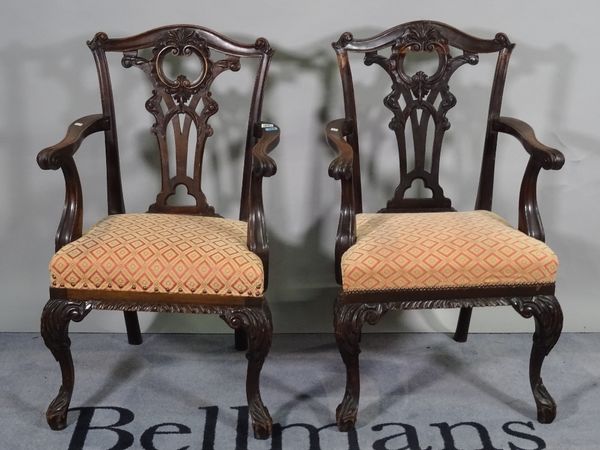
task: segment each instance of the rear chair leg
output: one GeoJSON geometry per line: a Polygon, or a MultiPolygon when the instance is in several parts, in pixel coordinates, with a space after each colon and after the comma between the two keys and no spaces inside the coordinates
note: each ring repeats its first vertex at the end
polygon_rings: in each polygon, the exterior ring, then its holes
{"type": "Polygon", "coordinates": [[[63,300],[50,299],[45,306],[41,318],[41,334],[46,345],[60,365],[62,376],[62,383],[57,395],[48,407],[46,415],[49,426],[54,430],[60,430],[66,428],[67,411],[69,407],[74,385],[74,370],[70,346],[71,342],[68,336],[68,330],[70,321],[80,322],[90,312],[91,306],[85,302],[75,302],[63,300]]]}
{"type": "Polygon", "coordinates": [[[559,339],[562,330],[563,316],[561,308],[555,296],[538,296],[530,298],[518,298],[513,300],[513,307],[525,318],[533,317],[535,321],[535,329],[530,359],[529,372],[530,382],[537,409],[537,418],[540,423],[551,423],[556,415],[556,404],[544,385],[541,376],[541,368],[544,360],[559,339]]]}
{"type": "Polygon", "coordinates": [[[137,313],[136,311],[124,311],[124,315],[126,327],[128,338],[128,343],[132,345],[138,345],[142,344],[142,339],[137,313]]]}
{"type": "Polygon", "coordinates": [[[472,311],[472,307],[464,307],[460,309],[460,312],[456,330],[454,336],[454,340],[457,342],[466,342],[467,340],[469,329],[472,311]]]}
{"type": "Polygon", "coordinates": [[[272,337],[272,322],[270,310],[266,301],[259,307],[249,307],[231,310],[221,316],[235,330],[241,330],[247,337],[248,350],[246,356],[248,360],[246,387],[247,399],[255,437],[259,439],[267,439],[272,433],[272,419],[267,408],[263,404],[260,393],[260,372],[271,347],[272,337]]]}

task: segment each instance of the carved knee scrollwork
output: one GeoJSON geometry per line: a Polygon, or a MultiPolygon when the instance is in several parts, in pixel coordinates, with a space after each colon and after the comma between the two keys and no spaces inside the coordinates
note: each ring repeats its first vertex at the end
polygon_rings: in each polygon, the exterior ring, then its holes
{"type": "Polygon", "coordinates": [[[50,299],[45,306],[41,318],[41,334],[46,345],[60,365],[62,376],[62,383],[58,394],[50,404],[46,414],[48,425],[55,430],[65,429],[67,413],[74,386],[74,371],[70,347],[71,342],[68,336],[68,330],[70,321],[80,322],[90,311],[92,306],[84,302],[74,302],[54,299],[50,299]]]}
{"type": "Polygon", "coordinates": [[[336,409],[336,421],[340,431],[347,431],[354,428],[356,422],[360,392],[359,357],[362,325],[366,322],[374,326],[389,309],[380,303],[368,304],[355,303],[345,304],[338,299],[335,304],[334,317],[334,323],[336,342],[346,368],[347,374],[345,394],[343,399],[336,409]]]}
{"type": "Polygon", "coordinates": [[[559,303],[555,296],[538,296],[530,298],[519,298],[513,299],[513,306],[517,312],[526,318],[535,318],[535,329],[531,354],[529,371],[531,387],[537,408],[538,422],[543,423],[551,423],[556,415],[556,404],[544,385],[541,376],[541,368],[544,360],[559,339],[562,330],[563,320],[563,314],[559,303]]]}
{"type": "Polygon", "coordinates": [[[247,335],[248,349],[246,356],[248,360],[248,366],[246,384],[246,389],[250,415],[252,419],[254,434],[257,439],[267,439],[272,433],[272,420],[268,410],[262,402],[259,383],[261,370],[270,349],[272,340],[272,322],[270,309],[265,301],[260,307],[249,307],[229,310],[220,316],[234,330],[241,330],[247,335]]]}

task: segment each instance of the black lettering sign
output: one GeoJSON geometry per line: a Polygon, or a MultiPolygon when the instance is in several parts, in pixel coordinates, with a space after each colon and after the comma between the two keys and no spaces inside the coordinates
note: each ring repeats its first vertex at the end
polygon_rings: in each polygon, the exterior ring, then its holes
{"type": "Polygon", "coordinates": [[[431,450],[430,446],[425,449],[422,449],[419,443],[418,436],[416,428],[408,424],[398,423],[386,423],[382,424],[379,424],[372,427],[372,431],[381,431],[386,427],[395,426],[399,426],[403,428],[403,433],[394,434],[377,440],[373,443],[373,449],[376,450],[393,450],[387,447],[386,444],[390,440],[404,436],[406,437],[406,446],[395,449],[394,450],[431,450]]]}
{"type": "Polygon", "coordinates": [[[535,431],[534,427],[532,422],[527,422],[511,421],[513,422],[508,422],[503,425],[502,429],[509,435],[528,440],[533,442],[538,446],[533,449],[531,448],[525,448],[519,447],[509,441],[508,445],[509,445],[510,450],[539,450],[546,449],[546,443],[540,438],[536,436],[531,434],[518,431],[510,427],[513,425],[522,425],[527,427],[530,429],[535,431]]]}
{"type": "Polygon", "coordinates": [[[216,427],[218,416],[218,406],[209,406],[207,407],[199,407],[198,409],[202,410],[206,410],[205,426],[203,439],[203,443],[201,448],[204,450],[214,450],[216,427]]]}
{"type": "Polygon", "coordinates": [[[460,427],[468,426],[474,428],[477,432],[481,443],[483,447],[476,450],[502,450],[493,446],[488,430],[482,425],[476,422],[462,422],[452,425],[445,422],[440,423],[430,424],[439,428],[445,446],[443,450],[460,450],[455,445],[455,441],[451,431],[454,429],[460,427]]]}
{"type": "Polygon", "coordinates": [[[80,411],[79,415],[68,450],[83,450],[89,431],[94,430],[107,430],[115,433],[118,439],[116,444],[108,450],[123,450],[131,447],[134,442],[134,437],[130,432],[118,428],[130,423],[134,420],[134,416],[133,412],[127,409],[118,407],[83,407],[79,408],[73,408],[68,411],[80,411]],[[112,410],[118,412],[118,420],[111,424],[107,425],[91,425],[94,413],[99,410],[112,410]]]}
{"type": "MultiPolygon", "coordinates": [[[[157,435],[184,434],[190,434],[191,432],[190,428],[184,425],[176,423],[163,423],[152,426],[142,433],[140,440],[141,445],[144,450],[158,450],[154,445],[154,436],[157,435]],[[165,428],[167,427],[174,427],[177,429],[175,431],[171,430],[161,430],[161,428],[165,428]]],[[[186,450],[190,448],[189,446],[185,446],[176,450],[186,450]]]]}
{"type": "MultiPolygon", "coordinates": [[[[295,423],[283,426],[277,423],[273,425],[271,450],[282,450],[282,438],[283,430],[296,427],[305,428],[309,434],[309,445],[308,450],[321,450],[319,434],[322,430],[337,427],[337,424],[330,424],[318,428],[310,424],[302,423],[295,423]]],[[[359,450],[358,441],[356,430],[352,429],[347,433],[348,445],[348,450],[359,450]]]]}

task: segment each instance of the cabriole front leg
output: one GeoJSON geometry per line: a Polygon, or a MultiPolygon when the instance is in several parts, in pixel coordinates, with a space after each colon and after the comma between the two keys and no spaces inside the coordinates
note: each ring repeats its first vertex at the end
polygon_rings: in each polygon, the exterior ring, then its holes
{"type": "Polygon", "coordinates": [[[376,324],[386,311],[381,304],[345,304],[338,298],[335,305],[334,314],[334,326],[337,345],[346,369],[346,386],[343,399],[336,409],[336,421],[339,430],[343,432],[351,430],[355,427],[357,416],[360,393],[359,359],[361,334],[362,327],[365,321],[372,325],[376,324]]]}
{"type": "Polygon", "coordinates": [[[263,404],[260,393],[260,373],[271,346],[272,338],[272,322],[270,310],[266,301],[260,306],[233,310],[226,313],[222,316],[229,326],[237,330],[241,330],[247,336],[248,350],[246,356],[248,360],[246,387],[247,399],[255,437],[259,439],[267,439],[272,433],[272,419],[267,408],[263,404]]]}
{"type": "Polygon", "coordinates": [[[62,383],[57,396],[50,404],[46,412],[47,421],[51,429],[60,430],[66,427],[67,412],[70,402],[74,385],[74,370],[70,346],[71,342],[68,336],[68,330],[70,321],[80,322],[89,312],[92,307],[85,302],[73,302],[64,300],[50,299],[45,306],[41,318],[41,334],[46,345],[60,365],[62,377],[62,383]]]}
{"type": "Polygon", "coordinates": [[[559,339],[562,330],[563,316],[561,308],[555,295],[526,298],[514,299],[513,307],[525,318],[533,317],[535,321],[535,329],[529,367],[530,382],[537,409],[537,418],[540,423],[551,423],[556,415],[556,403],[545,387],[541,377],[541,368],[544,360],[559,339]]]}

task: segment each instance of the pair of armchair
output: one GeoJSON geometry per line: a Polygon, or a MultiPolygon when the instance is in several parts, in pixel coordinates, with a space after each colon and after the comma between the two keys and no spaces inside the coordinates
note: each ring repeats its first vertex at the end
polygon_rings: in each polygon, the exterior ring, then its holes
{"type": "MultiPolygon", "coordinates": [[[[267,154],[279,143],[279,127],[261,121],[263,93],[272,51],[264,37],[247,46],[198,26],[180,25],[160,28],[127,38],[113,39],[100,32],[88,43],[97,64],[103,113],[84,117],[72,123],[63,141],[38,153],[38,164],[44,169],[62,169],[66,184],[65,206],[56,236],[56,252],[50,263],[50,299],[42,312],[41,329],[44,341],[61,366],[62,386],[47,410],[47,421],[52,429],[64,429],[74,384],[74,370],[68,333],[69,322],[83,320],[92,309],[123,311],[130,344],[142,344],[137,311],[150,311],[218,314],[235,332],[235,349],[247,350],[248,366],[246,391],[255,437],[266,438],[271,434],[272,420],[260,397],[259,376],[272,341],[272,321],[266,298],[269,256],[262,198],[262,179],[276,174],[276,164],[267,154]],[[217,100],[211,97],[211,84],[221,72],[238,70],[246,57],[258,60],[247,130],[239,220],[220,218],[201,190],[202,163],[206,141],[214,133],[208,121],[218,110],[217,100]],[[138,67],[147,75],[153,89],[145,107],[156,119],[151,129],[156,138],[161,162],[161,190],[146,214],[126,214],[122,192],[115,113],[106,52],[121,52],[124,68],[138,67]],[[83,199],[74,155],[87,135],[103,131],[106,145],[108,216],[84,234],[82,229],[83,199]],[[166,55],[196,57],[201,69],[195,79],[167,77],[164,65],[166,55]],[[190,206],[174,206],[168,200],[182,184],[196,203],[190,206]],[[167,134],[170,126],[174,136],[174,148],[169,148],[167,134]],[[197,139],[187,151],[192,128],[197,139]],[[187,174],[188,158],[193,158],[193,173],[187,174]]],[[[522,315],[537,320],[530,366],[530,379],[540,422],[552,422],[557,407],[539,377],[542,363],[560,335],[563,314],[553,293],[558,259],[546,245],[536,198],[536,181],[541,169],[559,169],[564,161],[560,152],[538,143],[530,127],[519,120],[499,116],[508,61],[514,45],[501,33],[491,40],[478,39],[438,22],[418,21],[398,26],[371,38],[360,40],[345,32],[333,46],[337,55],[344,92],[345,117],[327,124],[326,138],[339,154],[329,167],[330,176],[341,181],[341,211],[335,247],[335,276],[342,289],[335,303],[335,335],[347,372],[346,392],[336,414],[340,431],[355,426],[359,396],[359,346],[363,323],[375,324],[385,312],[396,309],[461,308],[455,340],[466,341],[472,307],[511,305],[522,315]],[[461,65],[478,63],[478,52],[499,54],[492,90],[476,211],[456,213],[438,182],[442,139],[450,125],[446,115],[457,101],[449,89],[449,78],[461,65]],[[401,181],[388,205],[376,214],[362,213],[357,116],[348,53],[364,53],[366,65],[379,64],[392,78],[392,91],[383,101],[393,115],[389,125],[398,140],[401,181]],[[518,231],[491,212],[497,133],[508,133],[520,140],[530,156],[521,187],[518,231]],[[440,65],[434,74],[406,74],[403,61],[410,52],[435,52],[440,65]],[[422,199],[405,198],[405,193],[415,179],[422,179],[433,197],[422,199]],[[405,130],[410,123],[414,138],[414,167],[408,168],[405,130]],[[435,124],[432,149],[426,147],[429,120],[435,124]],[[391,49],[390,56],[379,55],[380,49],[391,49]],[[451,47],[462,52],[453,57],[451,47]]]]}

